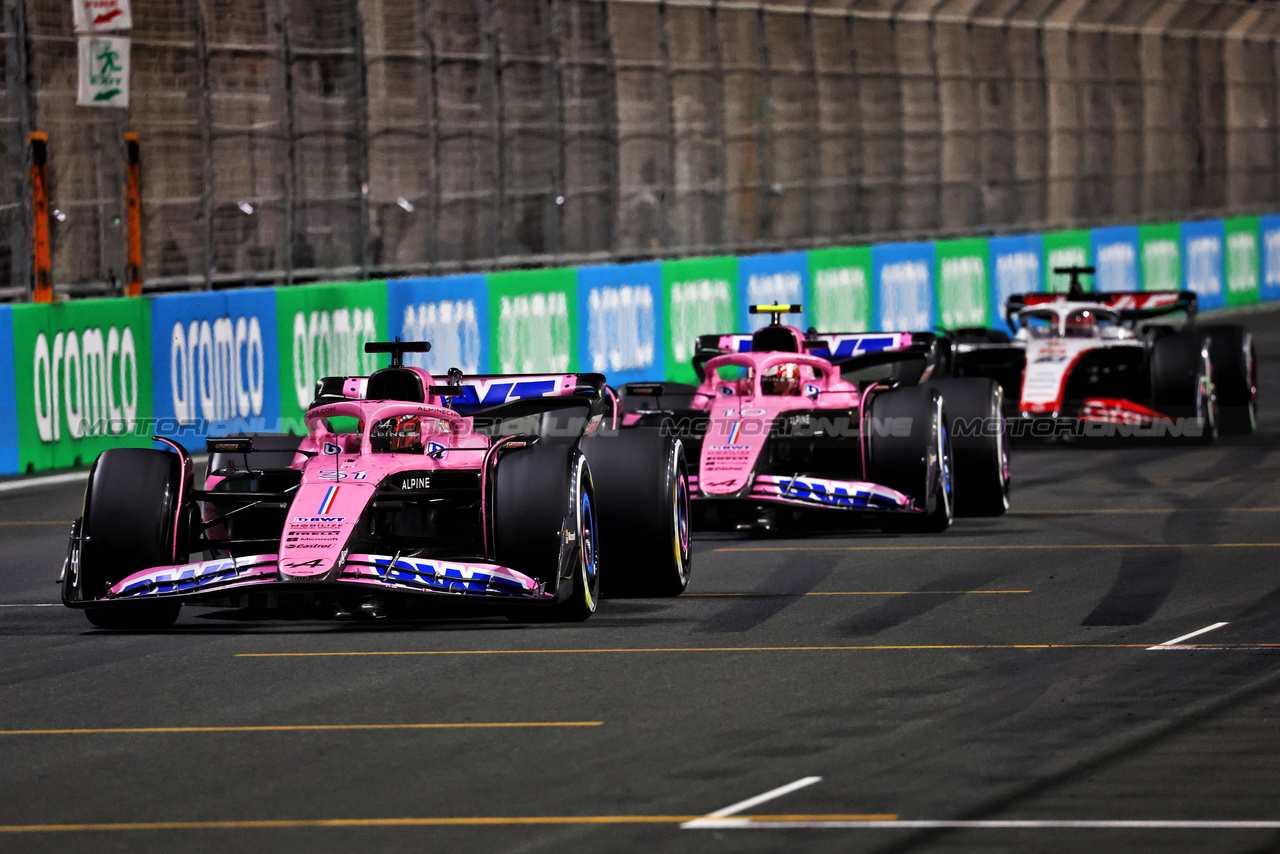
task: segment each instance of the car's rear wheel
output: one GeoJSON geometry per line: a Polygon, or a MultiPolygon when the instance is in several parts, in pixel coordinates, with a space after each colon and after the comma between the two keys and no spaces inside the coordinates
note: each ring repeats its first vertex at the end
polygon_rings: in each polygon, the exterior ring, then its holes
{"type": "Polygon", "coordinates": [[[1225,435],[1246,435],[1252,433],[1257,424],[1257,394],[1256,353],[1250,333],[1240,325],[1199,325],[1198,330],[1203,339],[1207,340],[1219,413],[1220,432],[1225,435]]]}
{"type": "Polygon", "coordinates": [[[598,526],[590,472],[586,460],[571,444],[538,443],[532,447],[504,452],[495,466],[492,504],[495,557],[498,563],[533,577],[557,592],[551,604],[532,604],[510,612],[512,620],[527,621],[573,622],[587,619],[597,608],[600,585],[600,566],[598,526]]]}
{"type": "Polygon", "coordinates": [[[614,435],[589,436],[583,441],[583,449],[590,463],[597,504],[598,522],[606,542],[613,544],[608,557],[609,578],[603,592],[608,597],[665,597],[678,595],[686,589],[690,575],[691,539],[688,473],[683,442],[656,428],[625,429],[614,435]]]}
{"type": "MultiPolygon", "coordinates": [[[[84,537],[78,565],[64,580],[64,599],[72,602],[104,598],[110,587],[139,570],[184,562],[188,557],[180,528],[182,468],[178,455],[151,449],[111,449],[102,453],[92,467],[86,489],[85,510],[81,529],[84,537]]],[[[94,626],[113,629],[159,629],[173,624],[179,615],[181,602],[168,598],[114,603],[85,609],[86,616],[94,626]]]]}
{"type": "Polygon", "coordinates": [[[1010,477],[1003,408],[1003,394],[1000,384],[996,380],[975,377],[932,381],[924,384],[942,394],[952,444],[955,490],[955,512],[956,516],[987,517],[1003,515],[1008,509],[1010,477]]]}
{"type": "Polygon", "coordinates": [[[954,512],[954,489],[951,440],[944,415],[942,396],[935,390],[921,386],[894,389],[872,395],[864,427],[871,432],[867,439],[868,479],[914,498],[918,511],[882,514],[880,522],[883,531],[897,533],[934,533],[944,531],[950,526],[954,512]]]}

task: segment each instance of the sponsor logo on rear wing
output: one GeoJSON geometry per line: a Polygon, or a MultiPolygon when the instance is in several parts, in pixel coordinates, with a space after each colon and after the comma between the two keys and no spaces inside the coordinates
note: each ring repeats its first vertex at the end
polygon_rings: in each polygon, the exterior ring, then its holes
{"type": "MultiPolygon", "coordinates": [[[[826,333],[805,342],[805,350],[813,355],[826,358],[846,358],[865,354],[899,350],[909,348],[913,341],[911,333],[898,332],[882,333],[826,333]]],[[[752,334],[734,334],[719,335],[714,349],[723,354],[750,352],[752,348],[752,334]]],[[[703,350],[709,349],[704,341],[701,346],[703,350]]]]}
{"type": "Polygon", "coordinates": [[[1136,319],[1183,311],[1194,315],[1197,305],[1197,295],[1190,291],[1154,291],[1150,292],[1091,292],[1074,295],[1055,293],[1016,294],[1009,297],[1006,310],[1010,316],[1024,308],[1069,302],[1080,303],[1090,303],[1115,310],[1122,318],[1136,319]]]}
{"type": "Polygon", "coordinates": [[[515,400],[560,397],[589,392],[603,394],[603,377],[598,374],[539,374],[528,375],[470,376],[463,379],[457,385],[458,393],[443,394],[445,387],[432,387],[432,393],[436,396],[447,396],[450,400],[450,408],[462,412],[503,404],[515,400]]]}

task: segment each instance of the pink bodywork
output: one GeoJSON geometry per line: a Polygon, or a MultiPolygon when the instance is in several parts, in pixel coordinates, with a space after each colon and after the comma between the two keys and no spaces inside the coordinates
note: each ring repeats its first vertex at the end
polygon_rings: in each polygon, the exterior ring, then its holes
{"type": "MultiPolygon", "coordinates": [[[[704,378],[693,399],[692,408],[708,412],[709,420],[701,448],[698,477],[690,480],[696,495],[704,498],[733,497],[804,506],[862,507],[855,497],[904,509],[913,507],[911,497],[885,486],[859,481],[754,475],[756,463],[769,437],[775,418],[784,412],[811,410],[848,410],[861,417],[867,397],[882,386],[873,386],[863,393],[854,384],[842,379],[839,370],[826,359],[806,353],[782,352],[733,352],[707,360],[704,366],[704,378]],[[783,365],[798,366],[799,386],[796,394],[766,394],[761,383],[769,371],[783,365]],[[719,368],[734,367],[745,369],[747,376],[737,380],[720,378],[719,368]]],[[[722,350],[737,346],[742,336],[722,336],[722,350]]],[[[902,335],[902,347],[910,343],[910,335],[902,335]]],[[[865,470],[865,446],[859,447],[865,470]]]]}
{"type": "MultiPolygon", "coordinates": [[[[514,589],[535,597],[544,595],[535,579],[493,563],[347,554],[347,543],[379,485],[390,476],[407,471],[476,470],[487,464],[490,447],[503,441],[474,432],[472,418],[445,407],[443,398],[429,394],[426,403],[355,399],[364,392],[365,378],[350,378],[343,387],[349,399],[314,407],[304,415],[308,431],[291,466],[301,471],[301,481],[292,500],[276,554],[236,558],[223,557],[181,565],[154,567],[132,574],[110,588],[113,596],[188,590],[223,590],[267,582],[322,578],[341,565],[337,578],[340,582],[432,592],[483,592],[495,584],[508,593],[514,589]],[[419,417],[422,451],[410,453],[373,453],[370,434],[377,423],[404,414],[419,417]],[[357,419],[364,427],[360,433],[335,433],[328,419],[343,416],[357,419]]],[[[543,375],[528,377],[503,377],[504,382],[555,380],[550,392],[540,396],[557,397],[572,394],[578,385],[576,375],[543,375]]],[[[410,368],[421,375],[424,389],[432,389],[434,379],[422,369],[410,368]]],[[[481,400],[496,379],[477,379],[481,400]]],[[[209,476],[205,487],[211,491],[224,477],[209,476]]]]}

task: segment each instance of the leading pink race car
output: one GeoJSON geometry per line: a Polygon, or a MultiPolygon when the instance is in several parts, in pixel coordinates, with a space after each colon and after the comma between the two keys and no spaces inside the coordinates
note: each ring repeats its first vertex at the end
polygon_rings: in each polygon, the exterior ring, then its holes
{"type": "Polygon", "coordinates": [[[324,378],[305,417],[306,436],[240,435],[208,440],[209,464],[203,488],[195,489],[193,460],[178,443],[157,437],[169,450],[117,448],[101,453],[90,472],[82,517],[75,521],[62,577],[63,601],[103,628],[159,628],[174,623],[183,603],[340,617],[371,617],[413,612],[413,603],[473,601],[495,604],[512,620],[571,621],[587,619],[596,609],[604,573],[607,594],[677,596],[689,582],[689,485],[682,442],[661,430],[617,431],[617,402],[600,374],[465,377],[454,368],[443,385],[423,369],[403,366],[403,353],[429,350],[427,342],[366,344],[366,352],[391,353],[391,365],[366,377],[324,378]]]}

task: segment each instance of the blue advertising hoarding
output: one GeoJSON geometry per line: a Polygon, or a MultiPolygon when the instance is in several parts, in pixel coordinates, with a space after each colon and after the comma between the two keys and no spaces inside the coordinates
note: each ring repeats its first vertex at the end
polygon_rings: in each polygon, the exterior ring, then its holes
{"type": "Polygon", "coordinates": [[[604,373],[612,385],[647,379],[659,379],[665,376],[665,351],[662,266],[659,261],[634,264],[584,267],[577,270],[578,328],[577,332],[578,366],[579,371],[604,373]]]}
{"type": "Polygon", "coordinates": [[[472,274],[437,278],[413,278],[387,281],[387,333],[404,341],[429,341],[433,346],[429,353],[405,354],[405,364],[423,368],[434,375],[445,376],[450,367],[457,367],[467,374],[489,373],[490,322],[487,283],[483,274],[472,274]]]}
{"type": "Polygon", "coordinates": [[[157,433],[177,439],[190,450],[203,450],[205,436],[231,432],[278,431],[280,418],[275,290],[258,288],[225,292],[170,295],[151,299],[151,317],[153,402],[157,433]]]}
{"type": "Polygon", "coordinates": [[[876,313],[879,323],[878,329],[884,331],[910,331],[931,330],[936,324],[936,309],[934,302],[935,245],[931,243],[895,243],[872,246],[872,259],[876,296],[876,313]]]}
{"type": "Polygon", "coordinates": [[[1225,227],[1220,219],[1180,223],[1185,288],[1197,292],[1199,310],[1205,310],[1225,306],[1224,260],[1225,227]]]}
{"type": "Polygon", "coordinates": [[[749,315],[749,305],[770,304],[800,304],[802,313],[783,316],[783,322],[802,329],[807,328],[809,313],[810,277],[808,255],[802,251],[741,257],[739,264],[738,292],[740,301],[738,319],[740,331],[753,331],[769,323],[769,315],[749,315]]]}
{"type": "Polygon", "coordinates": [[[1009,329],[1005,316],[1006,302],[1011,295],[1039,292],[1043,284],[1042,259],[1043,243],[1039,235],[1017,235],[991,238],[988,242],[991,260],[991,314],[989,322],[996,329],[1009,329]]]}
{"type": "Polygon", "coordinates": [[[1280,299],[1280,215],[1260,216],[1261,245],[1259,249],[1261,270],[1260,297],[1262,302],[1280,299]]]}
{"type": "Polygon", "coordinates": [[[1140,290],[1139,245],[1139,230],[1137,226],[1118,226],[1103,228],[1095,228],[1090,231],[1091,264],[1095,267],[1094,290],[1105,292],[1131,292],[1140,290]]]}

